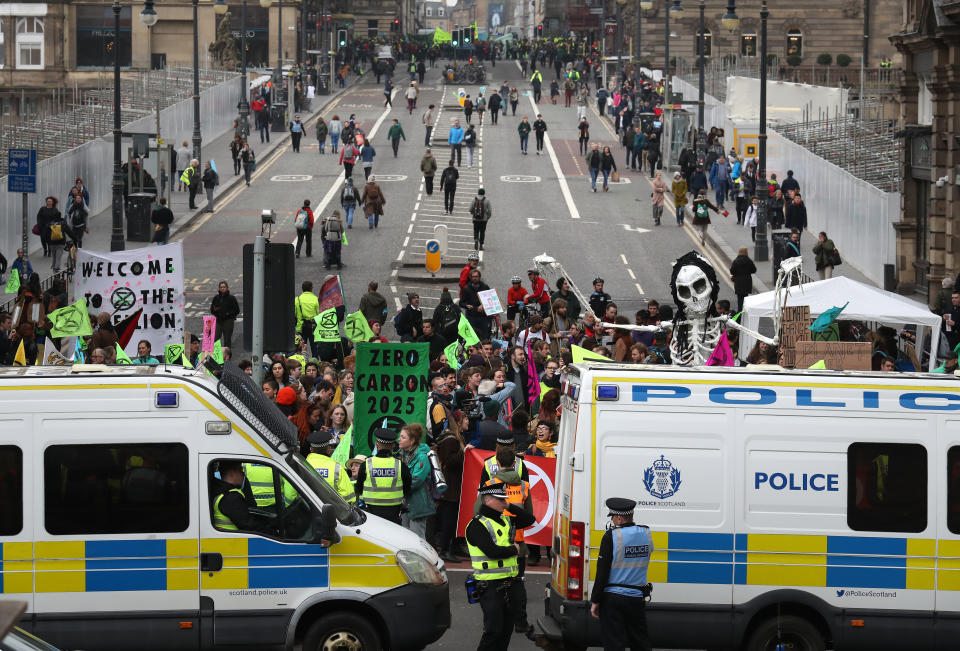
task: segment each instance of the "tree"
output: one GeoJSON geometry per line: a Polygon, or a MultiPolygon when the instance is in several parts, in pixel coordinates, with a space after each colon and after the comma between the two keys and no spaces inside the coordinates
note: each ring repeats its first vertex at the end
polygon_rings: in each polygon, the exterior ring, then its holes
{"type": "Polygon", "coordinates": [[[851,56],[844,54],[838,54],[836,58],[836,62],[838,66],[843,67],[847,67],[851,62],[851,56]]]}
{"type": "Polygon", "coordinates": [[[787,64],[793,67],[799,66],[802,62],[802,58],[800,55],[792,54],[786,57],[787,64]]]}
{"type": "Polygon", "coordinates": [[[832,56],[828,53],[820,53],[817,58],[817,64],[823,66],[827,66],[831,65],[832,61],[832,56]]]}
{"type": "Polygon", "coordinates": [[[214,59],[221,68],[230,69],[236,69],[240,63],[240,45],[238,40],[233,34],[230,20],[231,16],[230,12],[226,12],[220,21],[217,28],[217,37],[215,41],[208,46],[208,50],[214,59]]]}

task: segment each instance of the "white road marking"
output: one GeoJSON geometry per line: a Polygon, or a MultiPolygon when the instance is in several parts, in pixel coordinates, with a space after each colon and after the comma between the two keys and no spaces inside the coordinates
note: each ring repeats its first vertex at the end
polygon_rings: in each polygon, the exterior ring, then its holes
{"type": "Polygon", "coordinates": [[[631,279],[636,280],[636,277],[633,271],[628,266],[627,270],[628,274],[631,278],[631,279]]]}
{"type": "Polygon", "coordinates": [[[642,297],[644,294],[643,290],[639,283],[635,283],[635,286],[638,292],[642,297]]]}
{"type": "Polygon", "coordinates": [[[620,254],[620,257],[623,263],[623,264],[627,265],[628,263],[628,262],[624,254],[620,254]]]}
{"type": "MultiPolygon", "coordinates": [[[[561,192],[571,217],[576,220],[581,218],[572,196],[569,186],[563,174],[556,154],[552,146],[549,134],[545,134],[545,147],[550,159],[559,183],[561,192]]],[[[529,99],[534,114],[538,112],[538,108],[531,95],[529,99]]]]}

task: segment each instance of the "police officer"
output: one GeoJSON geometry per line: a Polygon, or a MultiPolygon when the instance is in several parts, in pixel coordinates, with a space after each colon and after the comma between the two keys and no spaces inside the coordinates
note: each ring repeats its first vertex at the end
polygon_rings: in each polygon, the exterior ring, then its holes
{"type": "Polygon", "coordinates": [[[226,485],[226,489],[215,498],[213,505],[213,512],[214,526],[221,531],[257,531],[262,529],[262,523],[255,518],[250,512],[248,498],[241,488],[246,480],[242,465],[239,461],[225,460],[219,462],[219,470],[221,481],[226,485]]]}
{"type": "Polygon", "coordinates": [[[515,613],[520,604],[522,584],[518,579],[519,568],[517,547],[513,542],[515,529],[531,526],[536,520],[534,516],[523,509],[521,505],[507,503],[507,494],[503,482],[481,487],[478,492],[483,502],[478,512],[466,527],[465,534],[475,578],[478,582],[479,599],[483,614],[483,633],[476,650],[506,651],[513,633],[515,613]],[[514,517],[506,517],[503,511],[507,511],[514,517]]]}
{"type": "Polygon", "coordinates": [[[379,428],[374,432],[376,443],[376,455],[370,457],[359,467],[355,484],[357,496],[362,498],[365,510],[375,515],[400,524],[404,498],[410,497],[412,480],[409,468],[394,456],[393,452],[396,442],[397,434],[391,429],[379,428]]]}
{"type": "Polygon", "coordinates": [[[605,651],[613,651],[626,649],[650,651],[651,647],[648,640],[645,611],[645,598],[651,592],[647,579],[647,569],[653,546],[651,534],[648,527],[633,523],[634,500],[613,497],[606,500],[613,526],[604,533],[600,545],[596,577],[591,595],[591,615],[601,620],[603,647],[605,651]]]}
{"type": "MultiPolygon", "coordinates": [[[[242,468],[253,497],[258,508],[267,509],[272,509],[276,503],[276,497],[273,470],[270,466],[251,463],[245,463],[242,468]]],[[[298,496],[292,485],[281,478],[281,484],[284,496],[284,504],[289,506],[298,496]]]]}
{"type": "Polygon", "coordinates": [[[357,501],[356,494],[348,472],[339,464],[331,458],[333,433],[328,430],[320,430],[310,434],[307,438],[311,452],[305,459],[330,486],[336,490],[345,501],[352,505],[357,501]]]}

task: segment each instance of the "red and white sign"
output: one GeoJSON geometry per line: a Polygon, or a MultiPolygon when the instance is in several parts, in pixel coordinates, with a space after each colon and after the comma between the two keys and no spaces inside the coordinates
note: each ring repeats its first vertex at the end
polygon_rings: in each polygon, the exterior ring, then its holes
{"type": "MultiPolygon", "coordinates": [[[[555,486],[556,458],[551,458],[530,456],[523,459],[523,464],[528,470],[533,512],[537,522],[524,530],[524,541],[530,544],[541,545],[552,545],[552,523],[555,506],[555,486]]],[[[461,497],[457,531],[457,536],[463,536],[467,525],[472,517],[484,461],[495,454],[491,451],[471,449],[465,455],[461,489],[461,497]]]]}

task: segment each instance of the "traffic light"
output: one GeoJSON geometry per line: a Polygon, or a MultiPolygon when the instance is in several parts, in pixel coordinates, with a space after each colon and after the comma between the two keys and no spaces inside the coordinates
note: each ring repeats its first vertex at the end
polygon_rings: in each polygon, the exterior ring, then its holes
{"type": "Polygon", "coordinates": [[[392,30],[397,33],[401,32],[400,27],[400,20],[398,19],[394,19],[392,26],[392,30]]]}
{"type": "Polygon", "coordinates": [[[542,23],[541,25],[537,25],[536,29],[538,38],[542,38],[543,34],[543,28],[542,23]]]}
{"type": "Polygon", "coordinates": [[[462,30],[462,38],[464,46],[468,46],[471,44],[472,36],[472,28],[466,28],[462,30]]]}
{"type": "Polygon", "coordinates": [[[338,29],[338,45],[341,49],[347,45],[347,29],[338,29]]]}
{"type": "Polygon", "coordinates": [[[455,29],[452,33],[451,43],[453,47],[458,47],[461,39],[461,29],[455,29]]]}

